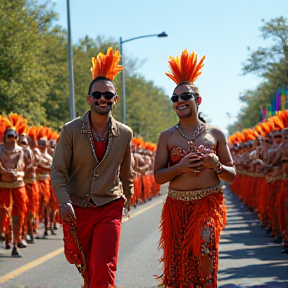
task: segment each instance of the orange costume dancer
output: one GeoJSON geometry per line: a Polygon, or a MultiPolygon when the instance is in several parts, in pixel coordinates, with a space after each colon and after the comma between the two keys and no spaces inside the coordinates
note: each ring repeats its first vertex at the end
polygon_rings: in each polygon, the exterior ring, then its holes
{"type": "Polygon", "coordinates": [[[39,221],[44,220],[45,229],[43,237],[44,239],[48,234],[48,223],[50,211],[49,204],[51,194],[50,189],[50,173],[52,162],[52,158],[49,154],[47,150],[47,134],[50,128],[44,127],[39,128],[37,135],[37,144],[40,154],[36,155],[37,166],[36,175],[37,182],[40,195],[40,205],[38,213],[39,217],[39,221]]]}
{"type": "MultiPolygon", "coordinates": [[[[57,229],[56,223],[59,222],[63,222],[60,220],[59,213],[59,208],[58,210],[59,205],[55,192],[52,186],[51,181],[49,182],[50,188],[50,197],[48,205],[50,213],[49,214],[50,223],[49,229],[52,235],[56,235],[57,234],[53,231],[57,229]]],[[[50,129],[47,134],[48,143],[47,150],[48,154],[53,158],[57,141],[59,137],[58,133],[57,133],[50,129]]]]}
{"type": "Polygon", "coordinates": [[[281,158],[283,175],[283,179],[281,183],[280,193],[278,199],[279,210],[278,211],[279,223],[281,232],[282,232],[284,249],[281,253],[288,253],[288,110],[278,112],[278,117],[282,120],[284,125],[283,134],[283,142],[279,146],[281,154],[281,158]]]}
{"type": "Polygon", "coordinates": [[[3,138],[3,145],[0,146],[0,233],[1,235],[9,222],[9,217],[12,217],[13,248],[11,255],[13,257],[21,257],[17,250],[17,246],[20,242],[20,233],[23,226],[27,209],[26,205],[27,199],[24,180],[23,181],[25,164],[24,161],[24,153],[22,148],[17,143],[18,134],[17,130],[21,124],[21,121],[17,121],[17,123],[13,123],[13,120],[5,117],[1,117],[0,122],[0,142],[3,138]]]}
{"type": "Polygon", "coordinates": [[[134,192],[133,196],[131,200],[131,205],[135,207],[135,206],[143,201],[139,200],[141,199],[141,189],[142,185],[141,178],[141,174],[139,170],[139,168],[141,161],[144,163],[142,156],[138,153],[138,149],[141,144],[144,141],[140,138],[133,138],[131,142],[132,161],[132,165],[134,177],[133,178],[134,192]]]}
{"type": "Polygon", "coordinates": [[[18,130],[19,135],[18,144],[22,147],[24,152],[25,168],[24,173],[25,171],[24,179],[27,196],[27,213],[25,221],[24,233],[23,238],[25,238],[28,243],[34,243],[34,239],[33,230],[36,218],[36,199],[35,194],[37,193],[38,189],[36,182],[36,167],[32,150],[29,146],[29,143],[27,133],[28,131],[27,120],[25,120],[21,129],[18,130]]]}
{"type": "Polygon", "coordinates": [[[28,169],[27,176],[25,174],[25,180],[27,192],[31,199],[33,199],[33,203],[29,203],[30,208],[29,210],[34,212],[33,223],[33,233],[29,232],[27,235],[28,239],[32,244],[34,240],[34,233],[36,233],[37,227],[37,222],[39,219],[40,199],[40,195],[38,182],[36,173],[38,160],[41,154],[39,149],[37,147],[37,136],[39,128],[37,127],[29,127],[27,134],[28,144],[31,151],[32,156],[33,160],[31,165],[28,169]]]}
{"type": "Polygon", "coordinates": [[[220,232],[226,224],[226,208],[220,183],[220,179],[229,183],[235,179],[235,171],[225,135],[219,128],[206,123],[198,114],[198,109],[202,99],[197,88],[194,83],[203,65],[204,57],[197,64],[197,55],[193,52],[189,55],[188,50],[183,50],[181,57],[171,58],[169,62],[171,73],[166,73],[177,85],[173,92],[171,99],[173,107],[179,118],[179,124],[161,133],[158,140],[154,166],[154,174],[157,184],[163,184],[169,181],[168,197],[163,207],[160,224],[161,236],[158,248],[163,250],[163,255],[160,260],[163,264],[163,283],[165,287],[182,288],[194,287],[217,288],[218,246],[220,238],[220,232]]]}

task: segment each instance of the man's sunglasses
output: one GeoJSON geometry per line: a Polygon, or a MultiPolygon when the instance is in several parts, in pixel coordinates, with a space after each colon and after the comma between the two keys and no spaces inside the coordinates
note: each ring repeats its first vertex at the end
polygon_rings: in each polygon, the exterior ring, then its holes
{"type": "Polygon", "coordinates": [[[93,92],[89,95],[97,100],[99,100],[102,96],[103,95],[106,100],[110,100],[116,96],[116,94],[112,92],[107,91],[105,92],[93,91],[95,92],[93,92]]]}
{"type": "Polygon", "coordinates": [[[179,101],[179,96],[183,101],[187,101],[193,97],[195,97],[196,99],[197,95],[191,92],[186,92],[179,95],[175,94],[174,93],[170,99],[173,103],[175,103],[179,101]]]}
{"type": "Polygon", "coordinates": [[[282,135],[274,135],[273,137],[274,139],[279,138],[279,139],[282,138],[282,135]]]}

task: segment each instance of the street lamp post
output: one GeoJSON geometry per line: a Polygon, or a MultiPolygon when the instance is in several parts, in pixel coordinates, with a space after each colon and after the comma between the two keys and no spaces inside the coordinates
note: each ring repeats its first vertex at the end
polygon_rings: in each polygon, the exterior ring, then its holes
{"type": "MultiPolygon", "coordinates": [[[[122,37],[119,38],[119,47],[121,59],[120,65],[124,66],[124,60],[123,47],[123,43],[129,42],[135,40],[143,38],[152,37],[167,37],[168,35],[164,32],[163,32],[159,34],[153,34],[140,36],[125,40],[122,40],[122,37]]],[[[123,123],[126,124],[126,96],[125,77],[125,69],[123,69],[121,73],[122,73],[122,89],[123,107],[123,123]]]]}
{"type": "Polygon", "coordinates": [[[70,18],[70,0],[67,0],[67,10],[68,38],[69,59],[69,66],[70,86],[70,118],[71,120],[75,118],[75,104],[74,85],[73,65],[73,57],[72,42],[71,37],[70,18]]]}

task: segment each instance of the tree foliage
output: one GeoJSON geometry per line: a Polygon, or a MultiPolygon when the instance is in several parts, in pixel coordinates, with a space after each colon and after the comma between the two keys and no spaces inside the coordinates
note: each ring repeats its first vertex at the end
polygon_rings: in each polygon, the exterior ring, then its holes
{"type": "Polygon", "coordinates": [[[241,129],[253,127],[259,122],[259,115],[260,107],[270,104],[274,97],[278,87],[287,86],[288,80],[288,28],[287,19],[280,17],[271,20],[267,22],[263,20],[263,26],[260,27],[261,37],[265,40],[271,40],[272,45],[267,47],[260,47],[256,50],[251,52],[249,47],[248,50],[250,54],[244,65],[243,63],[242,71],[244,75],[252,73],[260,76],[263,80],[261,84],[253,90],[244,92],[240,99],[244,104],[243,108],[241,109],[236,122],[228,127],[229,134],[232,134],[241,129]]]}
{"type": "MultiPolygon", "coordinates": [[[[0,0],[0,114],[19,113],[29,120],[29,125],[47,125],[57,130],[66,122],[70,120],[70,88],[68,64],[68,49],[67,32],[62,27],[53,25],[57,17],[51,0],[38,1],[34,0],[0,0]]],[[[142,65],[143,61],[126,57],[125,63],[127,110],[127,123],[133,130],[135,135],[143,137],[147,141],[156,142],[159,132],[175,124],[174,113],[168,97],[161,88],[155,86],[153,82],[147,80],[135,71],[142,65]]],[[[77,114],[81,116],[89,109],[86,99],[89,85],[92,79],[90,70],[91,64],[91,57],[101,52],[105,53],[109,45],[118,49],[118,43],[111,38],[107,39],[103,36],[97,36],[95,40],[85,35],[73,45],[73,58],[75,101],[75,109],[77,114]]],[[[121,101],[113,108],[113,116],[121,122],[123,118],[123,103],[121,78],[119,74],[115,79],[115,85],[121,101]]]]}

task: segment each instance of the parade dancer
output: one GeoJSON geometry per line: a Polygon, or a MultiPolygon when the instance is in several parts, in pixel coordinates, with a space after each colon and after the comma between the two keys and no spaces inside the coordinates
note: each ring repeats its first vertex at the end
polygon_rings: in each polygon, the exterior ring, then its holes
{"type": "Polygon", "coordinates": [[[13,248],[11,254],[12,257],[21,257],[17,250],[17,246],[20,242],[21,230],[23,226],[25,217],[27,210],[26,204],[27,198],[24,180],[23,181],[25,164],[24,161],[24,151],[17,143],[18,134],[14,123],[9,119],[5,117],[1,117],[0,122],[0,126],[3,130],[0,133],[0,138],[3,138],[3,145],[0,146],[0,235],[3,235],[4,229],[8,229],[9,222],[11,216],[12,220],[13,248]]]}
{"type": "Polygon", "coordinates": [[[84,287],[99,288],[115,287],[115,282],[120,237],[122,213],[125,200],[128,211],[131,197],[133,193],[133,180],[130,143],[132,138],[132,132],[129,127],[115,120],[111,113],[112,106],[118,101],[118,97],[113,79],[123,67],[118,65],[120,58],[120,53],[109,47],[106,54],[99,53],[92,61],[92,68],[93,80],[90,84],[88,91],[87,101],[91,108],[82,118],[78,118],[67,123],[63,127],[55,151],[51,173],[51,181],[60,205],[60,214],[63,221],[65,250],[65,254],[68,261],[76,265],[84,278],[84,287]],[[78,251],[70,250],[73,239],[77,242],[78,251]]]}
{"type": "MultiPolygon", "coordinates": [[[[51,155],[47,152],[47,135],[49,128],[45,127],[39,127],[37,135],[37,146],[40,152],[36,157],[37,166],[36,175],[40,196],[39,211],[38,209],[39,221],[44,220],[44,232],[43,236],[38,236],[39,239],[45,238],[48,234],[48,226],[50,210],[49,203],[51,195],[50,188],[50,172],[52,163],[52,159],[51,155]]],[[[51,230],[51,235],[55,234],[53,230],[51,230]]]]}
{"type": "Polygon", "coordinates": [[[166,73],[177,85],[171,98],[175,112],[179,118],[179,124],[161,133],[158,141],[154,167],[155,179],[157,183],[163,184],[169,181],[168,196],[163,207],[160,226],[161,230],[161,236],[159,244],[159,248],[163,250],[163,255],[160,260],[163,264],[163,283],[165,287],[200,287],[211,288],[217,287],[218,247],[221,229],[226,225],[226,210],[220,179],[231,183],[235,177],[235,172],[225,136],[221,130],[202,121],[198,115],[198,109],[202,99],[197,88],[194,83],[203,65],[204,57],[197,64],[197,55],[193,52],[189,55],[188,50],[183,50],[181,57],[170,57],[170,73],[166,73]]]}

